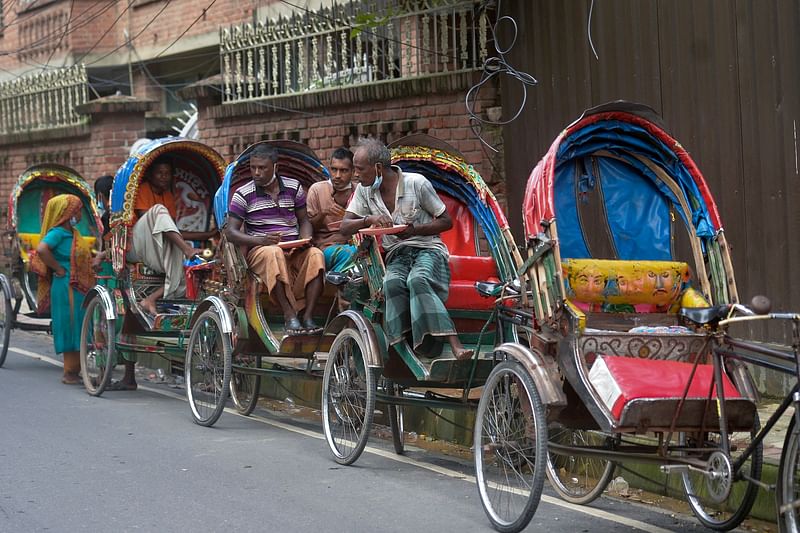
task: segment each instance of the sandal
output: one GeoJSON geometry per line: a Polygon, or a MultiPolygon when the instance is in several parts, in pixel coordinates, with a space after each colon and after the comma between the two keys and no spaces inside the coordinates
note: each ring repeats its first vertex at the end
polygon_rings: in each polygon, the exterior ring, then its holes
{"type": "Polygon", "coordinates": [[[322,332],[323,328],[318,326],[314,321],[314,320],[309,318],[303,321],[303,327],[306,333],[311,334],[318,334],[322,332]]]}
{"type": "Polygon", "coordinates": [[[297,317],[296,317],[285,320],[285,331],[287,335],[292,336],[299,335],[305,333],[304,329],[300,321],[297,317]]]}

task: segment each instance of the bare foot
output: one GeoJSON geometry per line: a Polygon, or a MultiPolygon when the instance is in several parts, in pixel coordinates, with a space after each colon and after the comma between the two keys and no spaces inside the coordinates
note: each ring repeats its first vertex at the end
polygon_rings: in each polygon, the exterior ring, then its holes
{"type": "Polygon", "coordinates": [[[152,315],[156,315],[157,313],[155,302],[149,299],[150,298],[145,298],[139,302],[140,307],[141,307],[148,313],[152,315]]]}

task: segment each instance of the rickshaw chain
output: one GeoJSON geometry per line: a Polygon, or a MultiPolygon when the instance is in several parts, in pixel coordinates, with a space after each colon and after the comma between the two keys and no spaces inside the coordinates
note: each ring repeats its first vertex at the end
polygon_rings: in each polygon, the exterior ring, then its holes
{"type": "Polygon", "coordinates": [[[276,384],[290,395],[307,404],[310,404],[309,400],[306,399],[290,390],[286,386],[282,384],[279,377],[275,376],[266,376],[273,380],[276,384]]]}

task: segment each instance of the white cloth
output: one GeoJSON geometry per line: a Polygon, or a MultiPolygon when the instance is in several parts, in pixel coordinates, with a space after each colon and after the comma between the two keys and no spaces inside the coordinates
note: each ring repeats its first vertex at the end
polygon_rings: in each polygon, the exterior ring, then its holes
{"type": "Polygon", "coordinates": [[[164,299],[184,298],[186,286],[183,263],[184,257],[182,250],[169,241],[164,234],[168,232],[180,232],[165,206],[157,203],[145,213],[135,224],[133,230],[133,240],[131,249],[128,253],[128,260],[132,262],[141,262],[151,269],[165,274],[165,282],[164,299]]]}

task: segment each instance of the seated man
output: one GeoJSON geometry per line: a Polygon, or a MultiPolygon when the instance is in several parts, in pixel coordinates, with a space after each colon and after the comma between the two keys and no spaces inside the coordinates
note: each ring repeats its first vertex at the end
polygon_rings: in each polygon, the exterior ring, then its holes
{"type": "Polygon", "coordinates": [[[162,156],[152,163],[145,180],[140,183],[134,206],[134,211],[138,219],[133,228],[133,240],[128,255],[128,260],[134,262],[142,262],[150,269],[165,274],[165,284],[140,302],[140,306],[149,314],[157,314],[156,301],[160,298],[174,299],[183,297],[185,293],[185,278],[183,260],[193,257],[198,251],[184,240],[205,240],[213,236],[216,231],[200,232],[181,232],[177,227],[175,221],[177,214],[175,193],[173,192],[174,168],[170,158],[162,156]]]}
{"type": "Polygon", "coordinates": [[[321,181],[313,184],[309,187],[307,199],[307,213],[314,230],[313,244],[324,252],[326,272],[343,272],[352,266],[356,249],[339,231],[346,207],[352,193],[353,155],[351,151],[345,148],[339,148],[332,153],[330,166],[331,176],[330,181],[321,181]]]}
{"type": "Polygon", "coordinates": [[[399,167],[390,165],[390,151],[377,139],[362,139],[356,147],[354,158],[355,177],[360,178],[360,183],[349,205],[341,226],[341,234],[350,235],[369,226],[390,227],[395,224],[408,224],[407,229],[400,234],[383,236],[383,245],[387,253],[384,283],[385,309],[384,327],[390,345],[399,343],[410,330],[415,351],[432,353],[443,337],[447,339],[456,358],[460,360],[470,359],[474,351],[463,348],[445,305],[448,294],[450,278],[447,249],[439,235],[452,227],[452,220],[429,180],[417,173],[404,173],[399,167]]]}
{"type": "Polygon", "coordinates": [[[287,177],[279,177],[275,169],[279,154],[274,147],[258,145],[250,153],[250,168],[253,179],[238,188],[231,198],[226,234],[229,242],[248,247],[247,263],[265,286],[268,293],[280,305],[284,315],[287,334],[315,333],[321,330],[312,319],[314,307],[323,289],[324,259],[322,251],[315,247],[296,248],[285,251],[276,245],[280,242],[312,237],[312,227],[306,212],[306,193],[298,181],[287,177]],[[305,308],[301,322],[298,317],[298,310],[305,308]]]}

